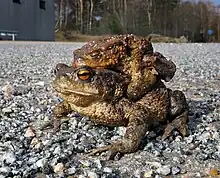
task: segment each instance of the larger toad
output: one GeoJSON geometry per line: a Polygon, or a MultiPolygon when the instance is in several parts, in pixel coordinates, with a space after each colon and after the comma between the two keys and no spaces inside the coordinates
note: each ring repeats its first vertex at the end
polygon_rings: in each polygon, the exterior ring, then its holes
{"type": "Polygon", "coordinates": [[[130,78],[130,82],[127,89],[127,97],[131,100],[138,100],[153,88],[165,87],[161,80],[168,81],[174,76],[176,69],[175,64],[171,61],[166,59],[164,56],[157,52],[153,52],[153,48],[151,42],[144,38],[141,39],[133,35],[119,35],[109,37],[99,40],[90,42],[85,45],[79,49],[74,51],[74,59],[73,63],[74,67],[84,66],[88,66],[92,68],[101,68],[110,69],[121,73],[127,75],[128,78],[130,78]]]}
{"type": "Polygon", "coordinates": [[[126,132],[123,139],[110,145],[95,149],[90,153],[93,154],[105,151],[109,151],[109,158],[113,158],[118,153],[128,153],[136,151],[139,147],[141,139],[150,128],[153,123],[158,122],[168,123],[164,133],[163,138],[170,136],[172,131],[176,129],[183,135],[187,134],[188,106],[184,95],[180,90],[172,91],[166,88],[153,89],[138,101],[130,101],[124,97],[127,88],[129,84],[129,80],[124,76],[116,72],[104,69],[93,69],[86,67],[75,68],[62,64],[58,64],[55,71],[56,77],[53,82],[53,86],[63,100],[63,101],[55,107],[54,111],[55,119],[58,120],[72,111],[76,111],[82,115],[88,116],[93,122],[109,126],[123,126],[127,127],[126,132]]]}

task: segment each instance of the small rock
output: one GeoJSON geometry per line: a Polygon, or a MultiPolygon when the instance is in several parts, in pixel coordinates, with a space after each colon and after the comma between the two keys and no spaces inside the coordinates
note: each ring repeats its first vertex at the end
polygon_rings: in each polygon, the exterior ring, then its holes
{"type": "Polygon", "coordinates": [[[143,173],[143,177],[146,178],[151,178],[153,173],[153,171],[151,170],[147,172],[145,172],[143,173]]]}
{"type": "Polygon", "coordinates": [[[75,173],[76,172],[76,168],[74,167],[70,167],[72,168],[67,169],[67,173],[70,174],[70,175],[75,173]]]}
{"type": "Polygon", "coordinates": [[[171,171],[169,166],[163,166],[159,168],[156,170],[157,173],[165,176],[170,174],[171,171]]]}
{"type": "Polygon", "coordinates": [[[40,149],[42,145],[41,141],[37,138],[35,137],[34,137],[31,142],[31,146],[32,146],[36,149],[40,149]]]}
{"type": "Polygon", "coordinates": [[[11,172],[11,171],[10,167],[0,167],[0,173],[7,173],[11,172]]]}
{"type": "Polygon", "coordinates": [[[57,173],[63,173],[64,169],[64,164],[63,163],[59,163],[55,165],[54,168],[54,172],[57,173]]]}
{"type": "Polygon", "coordinates": [[[38,138],[34,137],[31,142],[31,145],[34,146],[40,142],[38,138]]]}
{"type": "Polygon", "coordinates": [[[8,84],[2,87],[2,89],[3,93],[5,97],[9,97],[15,93],[15,90],[13,86],[9,84],[8,84]]]}
{"type": "Polygon", "coordinates": [[[171,169],[172,174],[175,175],[179,174],[181,171],[181,169],[177,166],[173,167],[171,169]]]}
{"type": "Polygon", "coordinates": [[[44,87],[43,86],[46,84],[42,81],[38,81],[40,82],[35,83],[35,85],[40,86],[44,87]]]}
{"type": "Polygon", "coordinates": [[[37,162],[37,157],[30,157],[28,160],[29,165],[30,164],[34,164],[33,163],[37,162]]]}
{"type": "Polygon", "coordinates": [[[102,166],[101,161],[98,159],[97,158],[94,162],[99,170],[100,168],[101,170],[102,166]]]}
{"type": "Polygon", "coordinates": [[[162,166],[160,162],[152,162],[146,161],[145,163],[151,166],[152,168],[152,166],[158,168],[160,168],[162,166]]]}
{"type": "Polygon", "coordinates": [[[176,142],[180,142],[182,139],[182,137],[181,136],[177,136],[175,139],[176,142]]]}
{"type": "Polygon", "coordinates": [[[141,171],[138,169],[134,171],[134,177],[136,178],[140,178],[141,176],[141,171]]]}
{"type": "Polygon", "coordinates": [[[5,108],[3,108],[2,111],[4,113],[12,113],[13,112],[11,108],[9,107],[5,108]]]}
{"type": "Polygon", "coordinates": [[[102,170],[107,173],[112,173],[112,168],[108,167],[106,167],[102,170]]]}
{"type": "Polygon", "coordinates": [[[155,178],[161,178],[161,176],[157,175],[155,175],[155,178]]]}
{"type": "Polygon", "coordinates": [[[47,162],[46,158],[43,158],[41,159],[36,162],[36,166],[39,167],[43,168],[46,162],[47,162]]]}
{"type": "Polygon", "coordinates": [[[89,167],[90,166],[90,162],[86,160],[80,160],[81,163],[83,167],[89,167]]]}
{"type": "Polygon", "coordinates": [[[117,133],[121,136],[125,136],[124,135],[126,131],[126,127],[118,127],[117,133]]]}
{"type": "Polygon", "coordinates": [[[15,162],[16,160],[16,158],[14,154],[15,153],[9,152],[5,154],[4,154],[1,159],[4,160],[5,160],[6,163],[11,164],[15,162]]]}
{"type": "Polygon", "coordinates": [[[88,172],[88,177],[91,178],[98,178],[98,175],[96,173],[92,172],[88,172]]]}
{"type": "Polygon", "coordinates": [[[43,173],[37,173],[36,176],[36,178],[48,178],[46,177],[48,176],[43,173]]]}
{"type": "Polygon", "coordinates": [[[29,138],[30,137],[34,137],[35,135],[35,134],[32,128],[30,127],[28,127],[26,131],[24,136],[29,138]]]}
{"type": "Polygon", "coordinates": [[[41,109],[39,108],[37,108],[36,111],[37,113],[41,113],[41,109]]]}
{"type": "Polygon", "coordinates": [[[54,152],[53,153],[57,155],[59,155],[61,153],[61,149],[60,146],[57,146],[54,150],[54,152]]]}
{"type": "Polygon", "coordinates": [[[69,123],[71,124],[71,128],[74,129],[76,128],[78,124],[77,120],[73,118],[72,120],[71,118],[69,123]]]}

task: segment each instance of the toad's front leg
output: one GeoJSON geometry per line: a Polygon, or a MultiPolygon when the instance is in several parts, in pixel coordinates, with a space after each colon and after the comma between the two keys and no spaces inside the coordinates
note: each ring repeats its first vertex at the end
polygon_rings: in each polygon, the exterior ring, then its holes
{"type": "Polygon", "coordinates": [[[45,129],[46,127],[53,126],[54,131],[58,131],[60,127],[60,125],[64,122],[68,121],[70,119],[67,117],[66,116],[73,111],[71,109],[69,105],[69,104],[64,101],[62,102],[58,104],[57,104],[53,110],[53,120],[46,123],[41,127],[41,130],[45,129]]]}
{"type": "Polygon", "coordinates": [[[107,157],[107,161],[109,159],[114,159],[116,155],[120,154],[124,154],[134,152],[139,148],[140,143],[151,123],[149,122],[151,121],[149,112],[147,111],[139,105],[135,105],[130,113],[125,116],[129,121],[126,130],[126,132],[123,139],[111,144],[112,145],[105,146],[95,149],[91,150],[87,155],[89,156],[106,151],[108,151],[107,157]]]}

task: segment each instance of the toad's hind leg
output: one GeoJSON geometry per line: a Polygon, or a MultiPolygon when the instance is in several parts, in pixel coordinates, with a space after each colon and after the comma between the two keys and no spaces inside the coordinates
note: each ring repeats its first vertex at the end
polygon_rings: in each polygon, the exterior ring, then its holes
{"type": "Polygon", "coordinates": [[[107,156],[107,160],[112,159],[114,159],[117,155],[119,153],[123,154],[128,153],[135,152],[139,147],[141,140],[144,136],[149,126],[151,120],[150,117],[150,113],[144,109],[137,105],[133,107],[136,108],[127,116],[129,120],[129,122],[126,129],[126,132],[123,139],[115,142],[110,145],[104,146],[103,147],[91,150],[87,155],[92,155],[106,151],[108,151],[107,156]]]}
{"type": "Polygon", "coordinates": [[[163,135],[162,138],[165,139],[170,136],[171,136],[173,131],[175,130],[179,131],[182,136],[186,136],[188,133],[188,128],[187,124],[188,120],[188,105],[186,101],[185,95],[181,91],[177,90],[173,91],[170,91],[170,106],[169,115],[172,119],[170,123],[168,123],[166,127],[163,135]]]}

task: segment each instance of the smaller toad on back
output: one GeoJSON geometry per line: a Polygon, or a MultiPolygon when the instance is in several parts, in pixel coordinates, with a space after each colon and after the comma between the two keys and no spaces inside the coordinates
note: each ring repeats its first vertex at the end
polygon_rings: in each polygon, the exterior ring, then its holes
{"type": "Polygon", "coordinates": [[[161,80],[170,81],[174,75],[176,70],[175,64],[171,61],[166,59],[164,56],[157,52],[153,52],[153,48],[151,42],[144,38],[140,39],[133,35],[120,35],[103,38],[105,39],[90,42],[79,49],[74,51],[74,57],[73,66],[76,67],[84,66],[88,66],[95,69],[101,68],[110,69],[121,73],[127,75],[130,81],[127,90],[127,97],[131,100],[137,100],[144,96],[145,94],[153,88],[163,88],[165,87],[161,80]]]}

